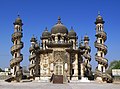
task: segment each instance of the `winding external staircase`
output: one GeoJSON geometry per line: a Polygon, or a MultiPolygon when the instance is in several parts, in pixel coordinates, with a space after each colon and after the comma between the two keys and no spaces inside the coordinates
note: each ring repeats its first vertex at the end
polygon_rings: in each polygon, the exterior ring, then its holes
{"type": "Polygon", "coordinates": [[[95,21],[96,27],[96,35],[95,35],[97,39],[96,40],[94,44],[95,46],[96,49],[97,47],[97,53],[95,54],[95,58],[98,63],[98,66],[96,68],[95,76],[97,80],[98,77],[102,79],[100,80],[107,82],[111,82],[112,81],[112,77],[108,74],[106,73],[106,69],[108,66],[108,61],[105,57],[106,53],[107,55],[108,49],[107,51],[107,46],[104,44],[107,38],[107,35],[104,31],[104,23],[103,19],[100,15],[100,13],[96,19],[96,23],[95,21]]]}
{"type": "MultiPolygon", "coordinates": [[[[23,54],[21,54],[21,49],[22,49],[24,45],[22,41],[21,40],[22,36],[23,37],[22,29],[22,25],[23,25],[22,21],[19,16],[18,17],[13,24],[14,24],[14,33],[12,35],[12,39],[11,39],[13,43],[13,46],[11,48],[12,59],[10,61],[10,66],[12,70],[12,79],[13,79],[17,81],[18,83],[20,81],[22,77],[21,78],[22,74],[22,70],[20,65],[20,61],[21,63],[23,59],[23,54]]],[[[10,80],[12,81],[14,80],[10,80]]]]}

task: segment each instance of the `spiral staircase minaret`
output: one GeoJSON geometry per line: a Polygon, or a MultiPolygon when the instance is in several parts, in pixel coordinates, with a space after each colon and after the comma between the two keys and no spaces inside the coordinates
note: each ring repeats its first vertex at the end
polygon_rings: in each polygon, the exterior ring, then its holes
{"type": "Polygon", "coordinates": [[[19,81],[20,81],[20,76],[22,75],[21,66],[20,68],[20,63],[23,59],[23,55],[21,54],[21,50],[23,47],[23,41],[22,43],[21,39],[23,36],[22,29],[22,25],[23,25],[22,21],[19,16],[18,14],[18,17],[13,24],[14,24],[14,33],[12,34],[12,38],[13,46],[11,48],[12,59],[10,61],[10,66],[12,70],[12,76],[15,77],[16,80],[19,81]],[[17,79],[18,76],[19,79],[17,79]]]}
{"type": "Polygon", "coordinates": [[[31,47],[29,49],[30,54],[29,59],[30,63],[29,68],[30,73],[30,77],[33,79],[36,78],[34,77],[39,75],[40,66],[39,68],[39,52],[40,48],[37,42],[37,40],[34,36],[34,34],[30,41],[31,43],[31,47]]]}
{"type": "Polygon", "coordinates": [[[85,53],[83,55],[85,59],[84,61],[85,71],[85,76],[89,78],[92,74],[91,73],[91,64],[90,66],[91,57],[90,53],[91,51],[91,47],[89,45],[89,40],[90,40],[88,36],[86,35],[85,34],[84,39],[85,53]]]}
{"type": "Polygon", "coordinates": [[[108,61],[105,57],[105,56],[107,53],[107,46],[104,44],[107,38],[107,35],[104,31],[104,23],[105,23],[103,19],[100,15],[99,13],[97,18],[96,19],[96,23],[95,21],[96,27],[96,35],[95,35],[97,39],[96,38],[95,45],[96,49],[97,47],[97,52],[95,56],[96,61],[98,62],[98,67],[97,65],[95,74],[96,80],[103,82],[103,81],[107,82],[111,81],[111,76],[110,75],[106,73],[106,69],[108,66],[108,61]]]}

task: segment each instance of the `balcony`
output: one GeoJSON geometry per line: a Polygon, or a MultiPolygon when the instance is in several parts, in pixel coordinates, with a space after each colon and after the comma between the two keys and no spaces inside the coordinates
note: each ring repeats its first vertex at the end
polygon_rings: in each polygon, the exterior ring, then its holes
{"type": "Polygon", "coordinates": [[[30,69],[35,67],[35,64],[30,64],[29,66],[29,70],[30,69]]]}
{"type": "Polygon", "coordinates": [[[88,54],[83,54],[83,55],[87,60],[88,58],[90,62],[91,60],[91,56],[88,54]]]}
{"type": "Polygon", "coordinates": [[[96,34],[97,37],[101,37],[102,36],[105,41],[107,38],[106,34],[107,36],[106,32],[102,31],[98,31],[96,34]]]}
{"type": "Polygon", "coordinates": [[[12,34],[12,41],[14,41],[14,39],[21,37],[23,37],[23,33],[21,32],[16,32],[12,34]]]}
{"type": "Polygon", "coordinates": [[[36,49],[32,46],[32,47],[29,48],[29,52],[33,51],[34,50],[36,49]]]}
{"type": "Polygon", "coordinates": [[[102,49],[102,52],[103,50],[106,56],[107,50],[107,46],[103,44],[99,43],[98,44],[96,40],[95,44],[94,44],[96,48],[101,49],[102,49]]]}
{"type": "Polygon", "coordinates": [[[12,53],[23,48],[23,42],[19,43],[21,44],[13,45],[11,48],[11,53],[14,54],[12,53]]]}
{"type": "Polygon", "coordinates": [[[95,57],[96,61],[97,61],[105,65],[105,66],[108,65],[108,60],[107,59],[96,55],[95,57]]]}
{"type": "Polygon", "coordinates": [[[71,47],[72,45],[72,43],[70,42],[65,42],[59,41],[57,42],[48,42],[47,45],[49,47],[71,47]]]}
{"type": "Polygon", "coordinates": [[[36,57],[36,54],[31,55],[29,57],[29,61],[30,61],[36,57]]]}
{"type": "Polygon", "coordinates": [[[14,58],[10,60],[10,66],[12,67],[16,64],[21,62],[23,59],[23,55],[22,54],[18,57],[14,58]]]}

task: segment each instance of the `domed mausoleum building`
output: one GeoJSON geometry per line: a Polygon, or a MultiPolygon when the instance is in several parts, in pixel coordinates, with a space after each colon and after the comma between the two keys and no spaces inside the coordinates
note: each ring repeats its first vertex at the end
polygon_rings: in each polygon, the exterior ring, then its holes
{"type": "MultiPolygon", "coordinates": [[[[40,37],[41,43],[33,36],[30,40],[31,44],[29,51],[30,53],[29,58],[30,66],[29,64],[30,79],[35,80],[49,81],[58,82],[63,81],[61,82],[66,82],[74,80],[88,81],[88,80],[93,78],[91,70],[92,67],[90,63],[91,59],[91,54],[90,56],[91,48],[89,44],[90,39],[89,38],[86,34],[82,40],[78,43],[78,38],[77,34],[74,30],[72,26],[70,30],[69,31],[67,27],[62,24],[61,19],[59,16],[56,24],[52,27],[50,33],[47,28],[47,26],[43,32],[42,31],[42,36],[40,37]]],[[[109,82],[111,81],[111,76],[106,73],[106,71],[108,64],[108,60],[104,57],[107,53],[107,46],[104,44],[107,38],[107,34],[104,31],[104,21],[103,19],[99,14],[95,21],[96,29],[96,35],[95,47],[97,48],[97,52],[95,56],[95,58],[98,63],[97,68],[96,66],[95,76],[96,80],[109,82]]],[[[14,32],[12,35],[12,39],[13,45],[11,48],[12,59],[10,61],[10,65],[12,72],[12,78],[9,79],[16,80],[19,82],[22,78],[22,73],[20,63],[23,59],[23,54],[22,56],[21,50],[24,46],[22,40],[23,35],[22,30],[22,25],[23,25],[22,21],[18,15],[18,17],[13,24],[14,24],[14,32]]]]}
{"type": "Polygon", "coordinates": [[[38,44],[36,38],[32,37],[31,40],[34,39],[36,40],[31,41],[30,54],[29,61],[30,59],[30,67],[29,65],[30,74],[31,78],[35,79],[38,78],[41,80],[49,80],[52,75],[52,74],[57,75],[61,75],[63,76],[63,80],[65,83],[66,79],[71,80],[77,80],[81,79],[81,73],[83,73],[83,78],[84,76],[84,70],[82,69],[84,65],[80,65],[83,64],[83,59],[81,55],[85,54],[84,53],[84,45],[78,45],[78,37],[76,33],[73,28],[72,26],[69,32],[68,28],[62,24],[61,19],[62,18],[58,17],[58,21],[52,28],[50,33],[47,29],[46,27],[44,31],[43,32],[41,38],[40,36],[41,42],[41,46],[40,44],[38,48],[37,49],[35,45],[38,44]]]}

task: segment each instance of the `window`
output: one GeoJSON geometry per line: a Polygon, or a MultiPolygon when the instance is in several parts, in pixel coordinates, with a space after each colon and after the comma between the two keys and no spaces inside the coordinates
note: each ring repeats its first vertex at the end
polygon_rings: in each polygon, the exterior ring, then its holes
{"type": "Polygon", "coordinates": [[[15,40],[15,45],[17,45],[17,40],[15,40]]]}
{"type": "Polygon", "coordinates": [[[101,24],[100,26],[100,32],[101,30],[101,24]]]}
{"type": "Polygon", "coordinates": [[[60,34],[58,37],[58,43],[60,40],[60,34]]]}
{"type": "Polygon", "coordinates": [[[32,74],[33,76],[34,72],[32,69],[32,74]]]}
{"type": "Polygon", "coordinates": [[[102,44],[102,39],[100,39],[100,43],[102,44]]]}
{"type": "Polygon", "coordinates": [[[101,57],[103,57],[103,53],[101,53],[101,57]]]}
{"type": "Polygon", "coordinates": [[[15,53],[15,59],[17,57],[17,53],[15,53]]]}
{"type": "Polygon", "coordinates": [[[14,75],[16,72],[16,65],[14,68],[14,75]]]}
{"type": "Polygon", "coordinates": [[[72,69],[72,76],[74,73],[74,69],[72,69]]]}
{"type": "Polygon", "coordinates": [[[103,72],[103,66],[101,66],[101,72],[103,72]]]}
{"type": "Polygon", "coordinates": [[[46,47],[46,40],[45,42],[45,49],[46,47]]]}

